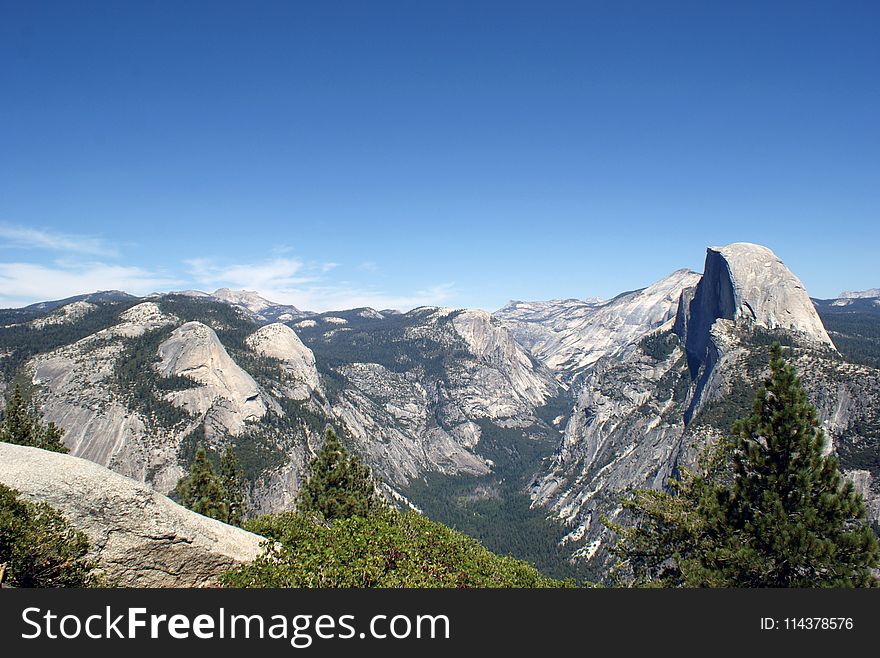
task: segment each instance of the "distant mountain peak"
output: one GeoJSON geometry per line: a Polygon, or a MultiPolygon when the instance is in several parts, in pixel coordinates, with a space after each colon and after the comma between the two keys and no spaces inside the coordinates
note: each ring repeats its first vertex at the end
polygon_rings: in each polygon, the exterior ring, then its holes
{"type": "Polygon", "coordinates": [[[880,298],[880,288],[873,288],[862,291],[845,291],[840,293],[837,299],[869,299],[880,298]]]}
{"type": "Polygon", "coordinates": [[[648,287],[619,294],[610,300],[558,300],[527,302],[513,301],[494,314],[533,355],[552,370],[567,378],[591,365],[604,356],[616,353],[674,318],[682,291],[697,285],[700,275],[685,268],[677,270],[648,287]]]}
{"type": "Polygon", "coordinates": [[[167,294],[178,295],[223,303],[239,308],[258,323],[279,321],[288,321],[314,315],[314,313],[307,311],[303,311],[294,306],[278,303],[268,300],[255,291],[243,290],[236,290],[228,288],[219,288],[212,293],[196,290],[173,291],[167,294]]]}
{"type": "Polygon", "coordinates": [[[833,348],[833,344],[817,312],[802,283],[769,248],[751,243],[739,242],[720,247],[708,247],[706,254],[704,272],[692,295],[683,296],[676,324],[676,330],[685,341],[692,372],[704,364],[711,366],[715,353],[711,331],[717,320],[725,320],[744,325],[791,332],[808,341],[833,348]]]}
{"type": "Polygon", "coordinates": [[[255,291],[241,290],[235,290],[227,288],[220,288],[211,293],[215,299],[236,305],[243,306],[253,313],[258,313],[267,308],[281,305],[268,300],[255,291]]]}

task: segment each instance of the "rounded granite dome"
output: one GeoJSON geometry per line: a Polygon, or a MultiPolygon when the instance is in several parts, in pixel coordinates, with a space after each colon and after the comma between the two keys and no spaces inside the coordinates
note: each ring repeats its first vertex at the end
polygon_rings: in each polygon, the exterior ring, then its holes
{"type": "Polygon", "coordinates": [[[733,292],[733,314],[731,319],[742,320],[770,329],[782,329],[790,331],[808,340],[832,346],[832,342],[803,284],[768,247],[745,242],[740,242],[721,247],[708,248],[705,275],[710,277],[710,260],[720,259],[719,273],[725,270],[733,292]]]}

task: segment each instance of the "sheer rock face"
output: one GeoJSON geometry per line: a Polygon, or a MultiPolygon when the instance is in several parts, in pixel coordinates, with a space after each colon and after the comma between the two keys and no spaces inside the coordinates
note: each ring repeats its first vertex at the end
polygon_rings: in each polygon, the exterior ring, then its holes
{"type": "Polygon", "coordinates": [[[480,437],[479,428],[460,412],[456,416],[451,410],[442,408],[442,402],[437,399],[438,389],[429,390],[415,373],[396,373],[376,363],[355,363],[339,369],[350,385],[332,408],[334,413],[349,431],[369,463],[390,482],[399,485],[407,482],[425,472],[435,471],[443,473],[480,475],[490,472],[486,462],[471,451],[480,437]],[[438,416],[444,417],[443,427],[437,421],[438,416]]]}
{"type": "Polygon", "coordinates": [[[455,331],[462,337],[477,361],[483,366],[496,370],[509,384],[510,393],[521,398],[527,403],[534,406],[540,406],[553,395],[558,387],[551,374],[536,364],[523,347],[517,343],[509,331],[495,322],[489,313],[479,310],[467,310],[454,315],[452,322],[455,331]]]}
{"type": "Polygon", "coordinates": [[[314,355],[310,349],[306,347],[290,327],[281,323],[272,323],[262,327],[247,338],[247,345],[257,354],[280,361],[285,375],[285,394],[293,399],[302,400],[308,399],[313,393],[322,391],[314,355]]]}
{"type": "Polygon", "coordinates": [[[390,344],[404,356],[409,345],[421,345],[431,356],[423,361],[414,359],[409,368],[390,363],[357,362],[333,367],[346,384],[333,405],[333,412],[355,440],[359,450],[388,482],[399,487],[424,473],[433,471],[449,475],[486,475],[493,465],[478,453],[482,421],[506,427],[529,428],[541,423],[535,416],[535,409],[561,390],[551,373],[528,354],[522,346],[486,312],[425,307],[404,314],[405,324],[392,334],[372,337],[383,347],[390,344]]]}
{"type": "Polygon", "coordinates": [[[603,529],[597,515],[613,511],[608,508],[609,499],[615,501],[628,486],[661,486],[673,469],[684,427],[682,416],[682,394],[671,385],[680,375],[684,352],[676,347],[666,359],[658,360],[646,355],[638,348],[631,349],[620,359],[603,358],[588,372],[580,386],[574,409],[558,451],[549,462],[546,472],[535,481],[532,493],[534,504],[548,506],[582,539],[592,524],[594,533],[603,529]]]}
{"type": "MultiPolygon", "coordinates": [[[[571,529],[563,539],[576,558],[608,560],[604,547],[609,534],[598,518],[604,515],[614,520],[621,512],[619,500],[629,487],[660,488],[679,466],[691,464],[700,448],[719,430],[710,423],[727,423],[699,413],[734,395],[748,397],[751,387],[759,384],[767,364],[764,356],[756,358],[757,351],[769,349],[753,331],[757,327],[776,332],[794,342],[792,357],[829,438],[828,452],[840,441],[857,446],[870,438],[860,438],[861,429],[880,408],[878,371],[828,358],[834,348],[815,309],[800,281],[765,247],[740,243],[708,250],[704,275],[681,287],[674,319],[660,326],[660,330],[674,330],[667,340],[674,342],[666,355],[648,353],[643,345],[631,342],[613,354],[597,360],[579,376],[575,387],[576,403],[559,449],[535,480],[532,491],[533,504],[547,507],[571,529]]],[[[869,508],[876,516],[878,493],[868,495],[869,508]]],[[[862,488],[868,492],[873,484],[862,476],[862,488]]],[[[748,413],[749,401],[745,400],[744,404],[742,413],[748,413]]]]}
{"type": "Polygon", "coordinates": [[[186,409],[195,416],[209,412],[232,435],[243,433],[246,421],[255,421],[266,415],[267,407],[259,387],[252,377],[235,363],[211,328],[199,322],[187,322],[174,330],[169,338],[159,346],[158,353],[160,360],[156,368],[161,377],[186,376],[203,385],[198,387],[169,393],[168,397],[173,404],[186,409]]]}
{"type": "Polygon", "coordinates": [[[544,344],[567,326],[583,320],[606,302],[596,297],[584,300],[574,299],[539,301],[512,301],[497,311],[493,315],[504,327],[508,328],[518,342],[534,354],[536,346],[544,344]]]}
{"type": "MultiPolygon", "coordinates": [[[[748,414],[752,392],[766,375],[766,354],[756,359],[756,349],[769,350],[750,341],[750,334],[732,320],[718,320],[712,326],[712,345],[717,347],[718,358],[704,377],[692,381],[682,345],[677,345],[663,360],[647,355],[639,345],[616,359],[602,359],[585,375],[578,390],[575,407],[558,450],[536,479],[532,489],[533,505],[546,507],[569,528],[562,541],[570,547],[572,556],[608,566],[608,540],[612,537],[600,520],[603,515],[615,521],[622,512],[619,502],[629,488],[661,488],[680,466],[691,466],[704,445],[729,431],[730,418],[699,414],[717,404],[739,406],[735,418],[748,414]]],[[[806,344],[793,348],[789,357],[800,374],[810,402],[815,405],[827,440],[826,451],[863,453],[875,442],[870,429],[880,413],[880,370],[827,358],[827,352],[806,344]]],[[[846,474],[855,480],[866,500],[870,520],[880,523],[880,487],[867,475],[856,471],[846,474]]]]}
{"type": "Polygon", "coordinates": [[[781,329],[797,335],[800,339],[833,349],[833,345],[801,281],[766,247],[748,243],[735,243],[724,247],[710,247],[707,251],[704,274],[689,305],[686,343],[688,353],[692,360],[706,362],[711,326],[719,319],[731,320],[738,324],[760,327],[772,330],[781,329]]]}
{"type": "Polygon", "coordinates": [[[46,503],[62,512],[74,527],[88,535],[94,557],[107,575],[127,587],[196,587],[214,584],[219,574],[226,569],[252,560],[259,554],[262,537],[187,510],[143,484],[120,475],[87,460],[32,448],[0,443],[0,482],[20,492],[25,499],[46,503]]]}

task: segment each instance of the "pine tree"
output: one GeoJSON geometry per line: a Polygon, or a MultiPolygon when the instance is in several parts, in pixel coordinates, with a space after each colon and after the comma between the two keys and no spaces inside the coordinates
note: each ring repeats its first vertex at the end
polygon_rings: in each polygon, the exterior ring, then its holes
{"type": "Polygon", "coordinates": [[[223,497],[227,507],[227,517],[224,522],[237,526],[241,525],[245,511],[244,495],[245,479],[243,471],[232,446],[228,446],[221,459],[219,475],[223,491],[223,497]]]}
{"type": "MultiPolygon", "coordinates": [[[[622,500],[622,507],[635,517],[632,526],[612,522],[603,517],[601,521],[616,534],[617,542],[611,549],[611,554],[619,559],[612,569],[611,577],[617,584],[632,587],[660,587],[697,586],[693,574],[698,572],[706,576],[703,566],[716,547],[708,531],[710,501],[716,501],[716,491],[722,481],[726,481],[730,468],[727,446],[723,441],[707,444],[699,457],[697,469],[681,468],[677,479],[670,480],[666,490],[634,490],[622,500]]],[[[698,585],[711,586],[710,582],[704,579],[698,585]]]]}
{"type": "Polygon", "coordinates": [[[183,505],[200,514],[225,522],[229,515],[229,509],[224,497],[224,488],[220,478],[215,474],[204,447],[200,446],[196,451],[194,460],[190,468],[189,475],[178,482],[176,491],[183,505]]]}
{"type": "Polygon", "coordinates": [[[776,343],[771,351],[770,376],[756,396],[752,414],[735,425],[732,451],[733,487],[718,494],[718,511],[724,514],[723,528],[731,528],[737,541],[720,551],[716,565],[726,580],[745,586],[767,587],[862,586],[877,583],[870,570],[880,564],[880,551],[876,537],[866,522],[864,502],[850,481],[843,479],[836,457],[822,455],[825,439],[814,407],[810,404],[794,368],[783,359],[781,347],[776,343]]]}
{"type": "Polygon", "coordinates": [[[35,447],[54,452],[67,453],[68,449],[62,442],[63,430],[52,422],[44,426],[40,414],[33,405],[28,403],[23,394],[20,385],[16,385],[4,409],[3,420],[0,426],[0,441],[20,445],[35,447]]]}
{"type": "Polygon", "coordinates": [[[334,432],[328,428],[323,447],[309,465],[307,479],[300,491],[298,502],[298,509],[303,512],[318,512],[327,520],[331,520],[356,516],[365,517],[382,505],[376,493],[376,486],[370,474],[369,468],[355,455],[349,455],[334,432]]]}
{"type": "Polygon", "coordinates": [[[637,491],[623,503],[635,514],[635,526],[607,525],[619,533],[614,552],[622,558],[617,567],[627,584],[673,586],[798,587],[837,587],[876,586],[879,582],[870,570],[880,565],[880,551],[876,537],[866,521],[864,502],[851,483],[842,477],[836,457],[823,455],[824,435],[794,368],[784,360],[778,343],[771,349],[770,376],[757,393],[751,415],[735,424],[733,440],[720,443],[697,473],[685,472],[679,480],[672,482],[672,492],[637,491]]]}

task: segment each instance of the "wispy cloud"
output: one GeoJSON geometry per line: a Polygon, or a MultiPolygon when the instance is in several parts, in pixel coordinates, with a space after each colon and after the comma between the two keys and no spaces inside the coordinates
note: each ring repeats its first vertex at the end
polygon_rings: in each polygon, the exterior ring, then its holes
{"type": "Polygon", "coordinates": [[[327,275],[339,267],[337,263],[306,263],[296,258],[276,258],[248,263],[221,264],[209,257],[185,261],[194,283],[207,291],[223,287],[256,291],[269,300],[315,311],[338,310],[367,306],[375,308],[395,308],[404,310],[423,305],[442,305],[455,297],[454,284],[444,283],[417,290],[409,294],[395,294],[370,286],[344,281],[330,280],[327,275]]]}
{"type": "Polygon", "coordinates": [[[141,296],[157,290],[165,290],[183,283],[178,278],[149,271],[139,267],[123,266],[101,263],[90,263],[67,266],[58,264],[48,265],[29,263],[0,263],[0,307],[22,306],[33,302],[64,298],[94,291],[115,289],[141,296]]]}
{"type": "Polygon", "coordinates": [[[214,260],[206,258],[185,260],[190,274],[199,285],[208,288],[228,287],[255,290],[259,292],[289,288],[311,282],[314,278],[301,275],[305,267],[301,260],[290,258],[276,258],[258,262],[238,264],[219,264],[214,260]]]}
{"type": "MultiPolygon", "coordinates": [[[[338,263],[306,261],[288,254],[274,253],[266,259],[249,262],[229,262],[214,258],[196,258],[183,261],[179,272],[170,273],[133,265],[122,265],[90,257],[116,252],[99,239],[31,229],[0,224],[0,238],[9,246],[53,251],[53,257],[35,262],[0,262],[0,307],[20,306],[40,301],[63,298],[99,290],[118,289],[137,295],[194,287],[210,292],[223,287],[256,291],[269,300],[315,311],[340,310],[367,306],[379,309],[392,308],[404,310],[423,305],[447,305],[458,295],[452,283],[442,283],[407,291],[390,291],[367,282],[343,280],[338,273],[346,269],[338,263]]],[[[380,269],[375,262],[357,264],[352,269],[369,274],[380,269]]]]}
{"type": "Polygon", "coordinates": [[[83,254],[95,256],[118,256],[118,251],[116,247],[97,237],[64,233],[7,223],[0,223],[0,244],[8,248],[46,250],[75,254],[83,254]]]}
{"type": "Polygon", "coordinates": [[[277,301],[294,305],[301,309],[316,311],[342,310],[363,307],[371,307],[377,309],[396,309],[405,311],[420,306],[442,306],[451,302],[456,296],[454,284],[444,283],[417,290],[409,294],[394,294],[375,289],[347,285],[343,284],[307,287],[296,290],[285,291],[286,298],[279,297],[277,301]]]}

